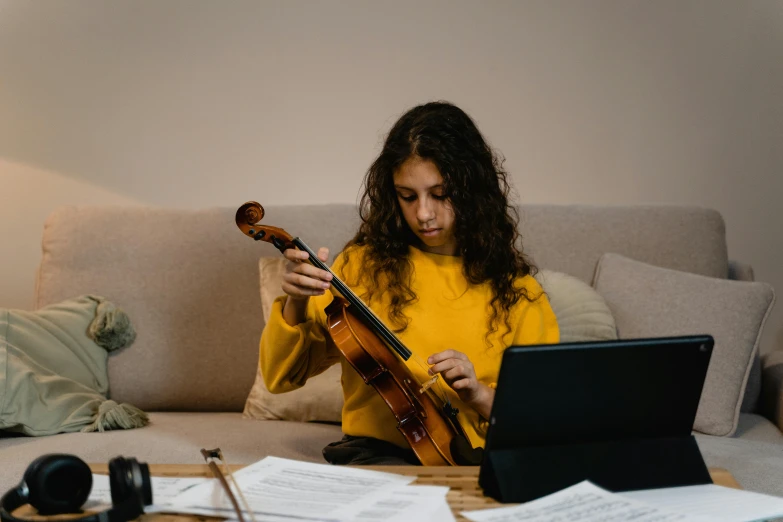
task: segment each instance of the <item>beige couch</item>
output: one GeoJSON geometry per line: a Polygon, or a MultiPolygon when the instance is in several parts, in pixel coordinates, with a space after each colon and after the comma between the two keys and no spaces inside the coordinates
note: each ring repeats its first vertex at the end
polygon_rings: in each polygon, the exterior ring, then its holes
{"type": "MultiPolygon", "coordinates": [[[[271,246],[245,238],[234,225],[235,207],[194,211],[155,208],[71,207],[58,210],[47,220],[43,236],[43,256],[35,291],[35,306],[40,307],[86,293],[102,295],[126,309],[139,333],[135,345],[109,358],[111,397],[118,401],[127,401],[150,413],[149,427],[105,433],[72,433],[39,438],[8,436],[0,437],[0,486],[4,489],[17,483],[29,461],[46,452],[73,452],[89,462],[104,462],[121,453],[151,463],[202,463],[199,448],[220,446],[231,463],[250,463],[268,455],[322,462],[321,447],[341,436],[339,424],[244,420],[241,411],[256,374],[258,341],[263,325],[259,294],[258,261],[261,256],[280,256],[271,246]]],[[[647,207],[523,206],[522,231],[526,249],[540,267],[568,273],[590,283],[598,260],[604,252],[614,252],[658,266],[719,278],[752,280],[751,267],[728,261],[723,218],[716,212],[699,208],[647,207]]],[[[747,489],[783,495],[783,358],[779,352],[752,367],[737,432],[732,438],[696,436],[708,465],[727,467],[747,489]]],[[[326,245],[336,254],[357,228],[358,218],[353,205],[267,207],[265,223],[282,227],[314,247],[326,245]]]]}

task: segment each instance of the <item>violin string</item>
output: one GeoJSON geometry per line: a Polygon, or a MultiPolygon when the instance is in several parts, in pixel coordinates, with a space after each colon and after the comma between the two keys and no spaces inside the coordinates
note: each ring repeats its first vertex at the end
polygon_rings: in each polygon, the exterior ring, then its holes
{"type": "MultiPolygon", "coordinates": [[[[337,276],[330,267],[323,262],[307,247],[303,243],[311,257],[310,262],[319,268],[324,269],[333,276],[333,282],[342,287],[342,291],[337,289],[339,294],[347,293],[363,305],[365,309],[379,325],[385,328],[384,324],[371,308],[367,305],[343,282],[337,276]]],[[[435,380],[434,385],[429,387],[444,404],[451,406],[451,401],[443,385],[441,376],[438,373],[432,376],[435,380]]],[[[419,355],[408,349],[411,354],[413,360],[423,371],[425,375],[429,375],[429,365],[426,364],[419,355]]],[[[336,284],[332,284],[330,288],[334,294],[336,284]]],[[[349,296],[343,294],[343,297],[348,298],[349,296]]]]}
{"type": "Polygon", "coordinates": [[[367,315],[366,319],[374,322],[377,329],[386,334],[384,340],[389,345],[392,338],[399,346],[413,356],[413,352],[404,345],[383,322],[368,305],[364,303],[362,299],[354,293],[352,289],[345,283],[324,263],[319,259],[302,243],[308,250],[311,256],[310,262],[316,266],[328,272],[333,277],[330,289],[334,293],[335,288],[345,298],[350,302],[352,300],[357,303],[357,310],[361,309],[362,313],[367,315]]]}
{"type": "MultiPolygon", "coordinates": [[[[433,393],[446,405],[451,406],[451,401],[443,385],[441,376],[436,374],[432,376],[435,378],[435,387],[431,386],[429,389],[433,390],[433,393]]],[[[429,375],[429,365],[425,363],[421,357],[410,349],[408,349],[411,354],[411,358],[416,365],[423,371],[425,375],[429,375]]],[[[382,325],[384,324],[371,308],[365,304],[366,310],[382,325]]],[[[351,293],[357,300],[361,302],[361,300],[347,285],[343,284],[346,291],[351,293]]],[[[325,267],[328,272],[333,275],[333,277],[340,281],[334,273],[329,267],[325,267]]],[[[334,285],[332,287],[334,290],[334,285]]]]}

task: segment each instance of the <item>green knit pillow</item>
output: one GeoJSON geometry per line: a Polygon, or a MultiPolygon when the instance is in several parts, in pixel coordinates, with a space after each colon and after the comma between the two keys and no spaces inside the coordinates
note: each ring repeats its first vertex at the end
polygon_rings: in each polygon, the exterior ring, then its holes
{"type": "Polygon", "coordinates": [[[133,406],[108,400],[108,352],[128,346],[135,340],[135,332],[126,314],[101,297],[85,295],[33,311],[0,309],[0,430],[37,436],[79,431],[87,432],[139,427],[147,424],[147,415],[133,406]]]}

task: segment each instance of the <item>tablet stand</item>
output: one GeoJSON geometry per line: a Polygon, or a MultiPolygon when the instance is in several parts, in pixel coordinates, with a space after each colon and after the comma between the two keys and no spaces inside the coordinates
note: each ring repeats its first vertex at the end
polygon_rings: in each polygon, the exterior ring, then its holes
{"type": "Polygon", "coordinates": [[[520,447],[509,449],[492,449],[487,451],[482,462],[479,477],[479,484],[487,495],[501,502],[526,502],[555,492],[586,480],[612,492],[642,489],[671,487],[713,483],[693,435],[685,437],[637,439],[543,446],[520,447]]]}

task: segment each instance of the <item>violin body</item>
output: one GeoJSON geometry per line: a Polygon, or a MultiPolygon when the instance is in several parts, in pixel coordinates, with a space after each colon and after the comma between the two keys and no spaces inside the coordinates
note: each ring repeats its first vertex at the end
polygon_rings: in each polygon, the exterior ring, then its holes
{"type": "MultiPolygon", "coordinates": [[[[480,463],[482,449],[471,449],[467,435],[457,420],[458,411],[432,391],[429,383],[421,384],[403,361],[412,354],[348,287],[333,274],[332,285],[343,297],[336,295],[326,310],[329,339],[358,373],[367,385],[371,385],[382,398],[397,420],[397,427],[423,465],[436,466],[480,463]]],[[[263,207],[255,202],[248,202],[239,208],[236,215],[236,224],[246,236],[273,244],[281,253],[291,247],[309,252],[311,263],[324,270],[331,271],[299,238],[294,238],[281,228],[257,225],[264,215],[263,207]]]]}
{"type": "Polygon", "coordinates": [[[337,295],[326,309],[328,330],[333,343],[367,384],[373,386],[397,419],[397,428],[405,438],[423,465],[432,466],[456,465],[451,449],[451,441],[454,437],[454,429],[449,421],[441,414],[437,399],[429,389],[421,391],[421,386],[404,364],[361,320],[351,313],[350,304],[337,295]]]}

